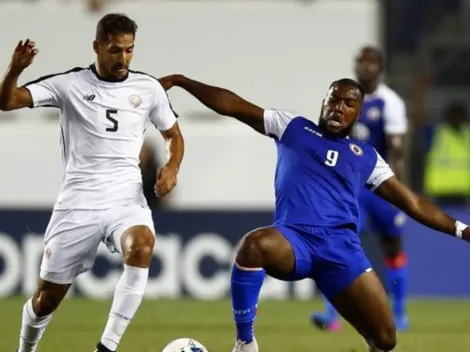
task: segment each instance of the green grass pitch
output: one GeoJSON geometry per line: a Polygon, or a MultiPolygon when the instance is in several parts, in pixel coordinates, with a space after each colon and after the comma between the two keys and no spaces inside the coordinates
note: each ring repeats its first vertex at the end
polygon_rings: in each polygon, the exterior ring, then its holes
{"type": "MultiPolygon", "coordinates": [[[[229,301],[202,302],[191,300],[152,300],[144,302],[122,341],[119,352],[160,352],[166,343],[178,337],[192,337],[203,343],[210,352],[230,352],[234,342],[234,332],[229,301]]],[[[340,333],[328,333],[315,331],[309,323],[309,316],[312,309],[321,307],[320,302],[315,300],[311,302],[299,301],[260,301],[256,333],[262,351],[271,352],[302,351],[339,352],[366,351],[359,336],[347,325],[340,333]]],[[[411,327],[409,332],[399,334],[399,344],[396,351],[425,352],[457,352],[470,350],[470,301],[437,301],[411,301],[409,308],[411,327]]],[[[39,347],[37,352],[91,352],[104,327],[111,301],[92,301],[74,298],[66,300],[56,313],[39,347]]],[[[17,344],[23,298],[9,298],[0,300],[0,329],[1,333],[0,352],[15,352],[17,344]]]]}

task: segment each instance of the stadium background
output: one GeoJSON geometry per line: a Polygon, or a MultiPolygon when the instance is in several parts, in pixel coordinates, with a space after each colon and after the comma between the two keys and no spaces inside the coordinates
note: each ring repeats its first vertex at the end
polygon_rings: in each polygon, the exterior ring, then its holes
{"type": "MultiPolygon", "coordinates": [[[[108,2],[101,10],[90,11],[83,1],[40,0],[36,1],[0,1],[0,32],[4,34],[0,46],[0,67],[6,68],[17,40],[29,37],[36,41],[40,53],[34,63],[23,75],[22,81],[92,63],[94,59],[92,44],[96,22],[107,11],[124,12],[137,21],[139,28],[132,68],[157,76],[178,73],[231,89],[259,105],[290,110],[316,119],[325,89],[332,80],[352,74],[353,57],[359,47],[365,44],[379,45],[386,53],[386,80],[407,100],[410,129],[407,182],[421,193],[426,154],[425,128],[442,121],[442,112],[450,100],[463,99],[469,94],[468,63],[469,41],[465,37],[469,1],[440,0],[414,1],[333,0],[291,1],[161,1],[141,0],[108,2]]],[[[175,89],[169,95],[178,114],[186,142],[186,153],[177,188],[169,199],[155,206],[155,220],[158,236],[155,260],[146,294],[148,298],[216,300],[226,298],[229,291],[230,267],[237,241],[250,229],[271,223],[275,150],[272,141],[255,134],[243,125],[211,113],[183,92],[175,89]]],[[[57,110],[37,109],[2,114],[0,131],[0,297],[27,296],[34,291],[43,246],[42,237],[61,183],[61,172],[57,110]]],[[[470,299],[470,281],[467,274],[470,263],[470,248],[463,243],[429,230],[409,219],[405,227],[405,242],[409,257],[409,291],[411,296],[421,299],[470,299]]],[[[96,299],[110,299],[120,271],[119,259],[102,249],[94,270],[79,277],[70,295],[96,299]]],[[[314,283],[304,281],[291,285],[268,278],[262,292],[263,298],[310,301],[315,295],[314,283]]],[[[363,242],[378,271],[383,267],[375,236],[365,234],[363,242]]],[[[456,217],[470,224],[470,213],[464,203],[444,205],[456,217]]],[[[161,160],[164,155],[158,132],[149,130],[148,142],[161,160]]],[[[425,309],[439,309],[440,304],[426,301],[425,309]]]]}

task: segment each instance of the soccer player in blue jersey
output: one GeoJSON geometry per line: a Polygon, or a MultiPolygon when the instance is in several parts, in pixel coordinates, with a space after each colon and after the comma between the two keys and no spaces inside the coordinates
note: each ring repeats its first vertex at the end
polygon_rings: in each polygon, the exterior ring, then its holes
{"type": "MultiPolygon", "coordinates": [[[[352,131],[352,137],[372,145],[381,156],[391,167],[397,179],[402,179],[404,172],[404,137],[407,131],[407,123],[405,103],[396,93],[381,81],[384,65],[384,60],[381,51],[374,47],[367,46],[360,49],[355,61],[355,70],[357,79],[364,89],[365,95],[361,114],[352,131]]],[[[393,311],[397,330],[406,330],[408,326],[408,320],[405,312],[406,278],[406,269],[407,259],[402,246],[401,234],[406,217],[404,213],[369,190],[364,188],[359,197],[359,201],[361,217],[361,231],[367,227],[374,233],[380,236],[382,250],[385,258],[386,270],[385,275],[388,288],[393,298],[393,311]]],[[[323,313],[316,313],[312,315],[312,321],[318,328],[336,331],[340,329],[339,315],[329,301],[325,300],[327,310],[323,313]]]]}
{"type": "Polygon", "coordinates": [[[282,280],[295,281],[310,277],[337,310],[364,338],[370,351],[392,351],[396,344],[396,329],[385,291],[362,248],[358,234],[360,224],[358,199],[365,185],[377,194],[395,205],[417,221],[439,231],[470,241],[470,228],[447,215],[424,198],[415,194],[397,179],[388,165],[372,146],[347,137],[359,116],[364,97],[363,87],[352,79],[342,79],[332,83],[322,103],[318,125],[303,117],[278,110],[264,109],[248,102],[228,90],[204,84],[180,75],[172,75],[159,80],[166,90],[174,86],[181,87],[209,108],[222,115],[233,117],[274,140],[278,153],[275,183],[276,204],[273,224],[247,233],[239,245],[231,277],[231,289],[233,312],[237,333],[235,346],[232,352],[259,352],[254,333],[258,297],[266,274],[282,280]]]}

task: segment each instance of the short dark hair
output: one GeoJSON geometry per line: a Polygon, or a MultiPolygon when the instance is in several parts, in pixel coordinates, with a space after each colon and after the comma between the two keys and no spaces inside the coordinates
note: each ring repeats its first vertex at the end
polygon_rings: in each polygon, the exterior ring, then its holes
{"type": "Polygon", "coordinates": [[[329,88],[331,88],[334,86],[342,84],[351,86],[359,90],[361,95],[361,99],[364,100],[365,92],[363,87],[360,83],[355,80],[348,78],[342,78],[332,82],[329,88]]]}
{"type": "Polygon", "coordinates": [[[361,48],[361,52],[365,51],[369,51],[373,53],[376,57],[379,64],[380,70],[383,71],[384,69],[385,64],[385,60],[384,55],[381,49],[377,47],[370,45],[368,45],[361,48]]]}
{"type": "Polygon", "coordinates": [[[110,34],[131,34],[135,35],[137,31],[138,27],[135,21],[134,21],[124,14],[118,13],[110,13],[101,18],[97,25],[96,32],[96,41],[107,41],[110,34]]]}

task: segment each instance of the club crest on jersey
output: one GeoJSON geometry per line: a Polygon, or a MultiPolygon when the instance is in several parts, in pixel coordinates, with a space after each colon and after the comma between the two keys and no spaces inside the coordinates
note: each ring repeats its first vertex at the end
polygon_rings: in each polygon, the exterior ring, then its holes
{"type": "Polygon", "coordinates": [[[129,102],[130,104],[133,108],[137,108],[142,104],[142,100],[139,96],[135,95],[131,95],[129,98],[129,102]]]}
{"type": "Polygon", "coordinates": [[[379,108],[375,107],[372,107],[368,109],[366,115],[369,120],[374,121],[379,120],[381,116],[381,112],[379,108]]]}
{"type": "Polygon", "coordinates": [[[357,145],[352,143],[349,145],[351,150],[354,154],[358,156],[362,156],[363,154],[363,150],[357,145]]]}

